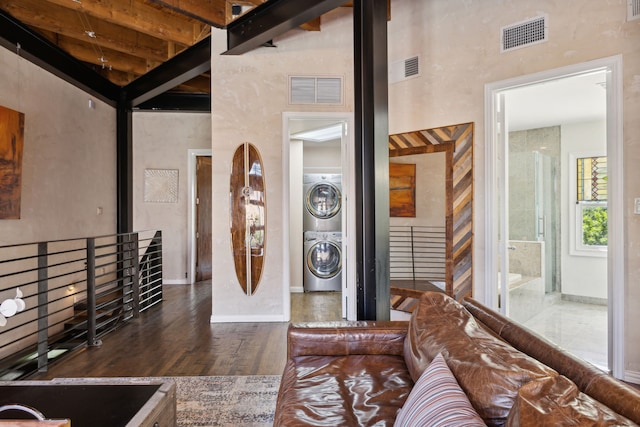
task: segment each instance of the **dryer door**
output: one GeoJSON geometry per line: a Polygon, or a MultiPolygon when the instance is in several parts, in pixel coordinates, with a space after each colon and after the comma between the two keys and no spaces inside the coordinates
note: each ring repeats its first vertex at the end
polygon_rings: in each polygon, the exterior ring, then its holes
{"type": "Polygon", "coordinates": [[[337,275],[341,270],[341,250],[337,243],[325,240],[322,240],[315,244],[308,250],[306,260],[308,268],[316,277],[323,279],[328,279],[337,275]]]}
{"type": "Polygon", "coordinates": [[[306,208],[310,214],[319,219],[328,219],[337,215],[341,207],[341,191],[334,185],[327,182],[319,182],[311,187],[307,192],[305,199],[305,204],[306,208]]]}

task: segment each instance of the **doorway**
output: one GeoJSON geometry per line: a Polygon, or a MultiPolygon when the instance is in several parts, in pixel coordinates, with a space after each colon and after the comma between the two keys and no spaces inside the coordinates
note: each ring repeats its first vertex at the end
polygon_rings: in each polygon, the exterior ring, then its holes
{"type": "Polygon", "coordinates": [[[486,302],[506,315],[532,329],[564,348],[606,370],[611,370],[615,376],[622,377],[623,295],[622,178],[620,104],[621,100],[620,58],[614,57],[491,84],[486,87],[487,133],[485,154],[487,173],[486,247],[485,272],[486,283],[495,284],[486,288],[486,302]],[[597,226],[609,230],[591,243],[585,243],[586,235],[595,228],[590,219],[597,205],[601,215],[597,226]]]}
{"type": "Polygon", "coordinates": [[[196,255],[195,278],[197,282],[211,279],[212,275],[212,197],[212,163],[211,156],[196,156],[196,198],[195,202],[196,212],[196,231],[195,235],[196,243],[196,255]]]}
{"type": "MultiPolygon", "coordinates": [[[[283,212],[287,211],[289,227],[285,227],[283,243],[287,252],[289,286],[285,288],[285,307],[298,303],[304,299],[330,299],[340,304],[341,318],[355,319],[355,270],[352,265],[355,259],[354,247],[351,243],[350,231],[354,229],[355,216],[350,211],[350,191],[354,183],[349,161],[353,144],[348,143],[351,137],[349,131],[353,119],[351,113],[283,113],[283,120],[283,175],[289,177],[285,182],[283,212]],[[330,253],[340,254],[339,274],[313,275],[317,263],[326,263],[326,267],[333,267],[336,256],[324,256],[330,253]],[[318,218],[313,209],[304,209],[318,202],[323,202],[321,212],[327,216],[318,218]],[[305,190],[312,199],[305,198],[305,190]],[[340,194],[339,200],[331,194],[340,194]],[[327,191],[332,188],[336,191],[327,191]]],[[[316,318],[313,320],[337,320],[316,318]]],[[[321,303],[317,303],[319,311],[321,303]]]]}
{"type": "Polygon", "coordinates": [[[187,161],[188,184],[188,264],[187,277],[188,283],[193,284],[198,281],[211,279],[212,244],[211,239],[211,163],[212,149],[189,149],[187,161]]]}

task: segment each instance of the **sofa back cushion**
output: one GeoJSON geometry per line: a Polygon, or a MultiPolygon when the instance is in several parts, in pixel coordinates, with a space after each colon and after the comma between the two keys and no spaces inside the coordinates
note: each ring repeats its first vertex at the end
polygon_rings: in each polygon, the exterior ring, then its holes
{"type": "Polygon", "coordinates": [[[589,396],[579,391],[575,383],[563,376],[556,376],[532,381],[520,388],[518,395],[508,417],[507,426],[541,426],[546,425],[559,427],[564,426],[630,426],[635,424],[589,396]]]}
{"type": "Polygon", "coordinates": [[[458,302],[442,293],[428,292],[421,297],[420,302],[409,323],[408,333],[405,342],[405,361],[412,378],[416,381],[438,353],[441,353],[461,387],[478,413],[488,425],[503,426],[521,386],[535,379],[558,376],[557,372],[516,349],[477,323],[471,314],[458,302]]]}

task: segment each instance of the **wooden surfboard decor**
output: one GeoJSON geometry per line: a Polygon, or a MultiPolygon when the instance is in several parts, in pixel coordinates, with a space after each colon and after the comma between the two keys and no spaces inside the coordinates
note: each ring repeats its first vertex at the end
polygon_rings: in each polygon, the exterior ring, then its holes
{"type": "Polygon", "coordinates": [[[260,154],[254,145],[246,142],[236,149],[233,157],[230,181],[231,235],[232,246],[235,269],[238,280],[245,294],[249,296],[254,294],[259,284],[263,269],[264,262],[266,235],[266,195],[263,169],[260,154]]]}

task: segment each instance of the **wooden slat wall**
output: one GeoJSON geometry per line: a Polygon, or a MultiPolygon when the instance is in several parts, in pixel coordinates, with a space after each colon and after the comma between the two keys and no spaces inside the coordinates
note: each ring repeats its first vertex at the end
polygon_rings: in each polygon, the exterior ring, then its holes
{"type": "Polygon", "coordinates": [[[472,296],[472,290],[473,188],[473,122],[450,126],[416,131],[390,135],[389,140],[390,157],[440,151],[445,151],[447,160],[446,168],[447,204],[446,210],[447,222],[447,256],[446,289],[447,294],[459,300],[466,296],[472,296]]]}

